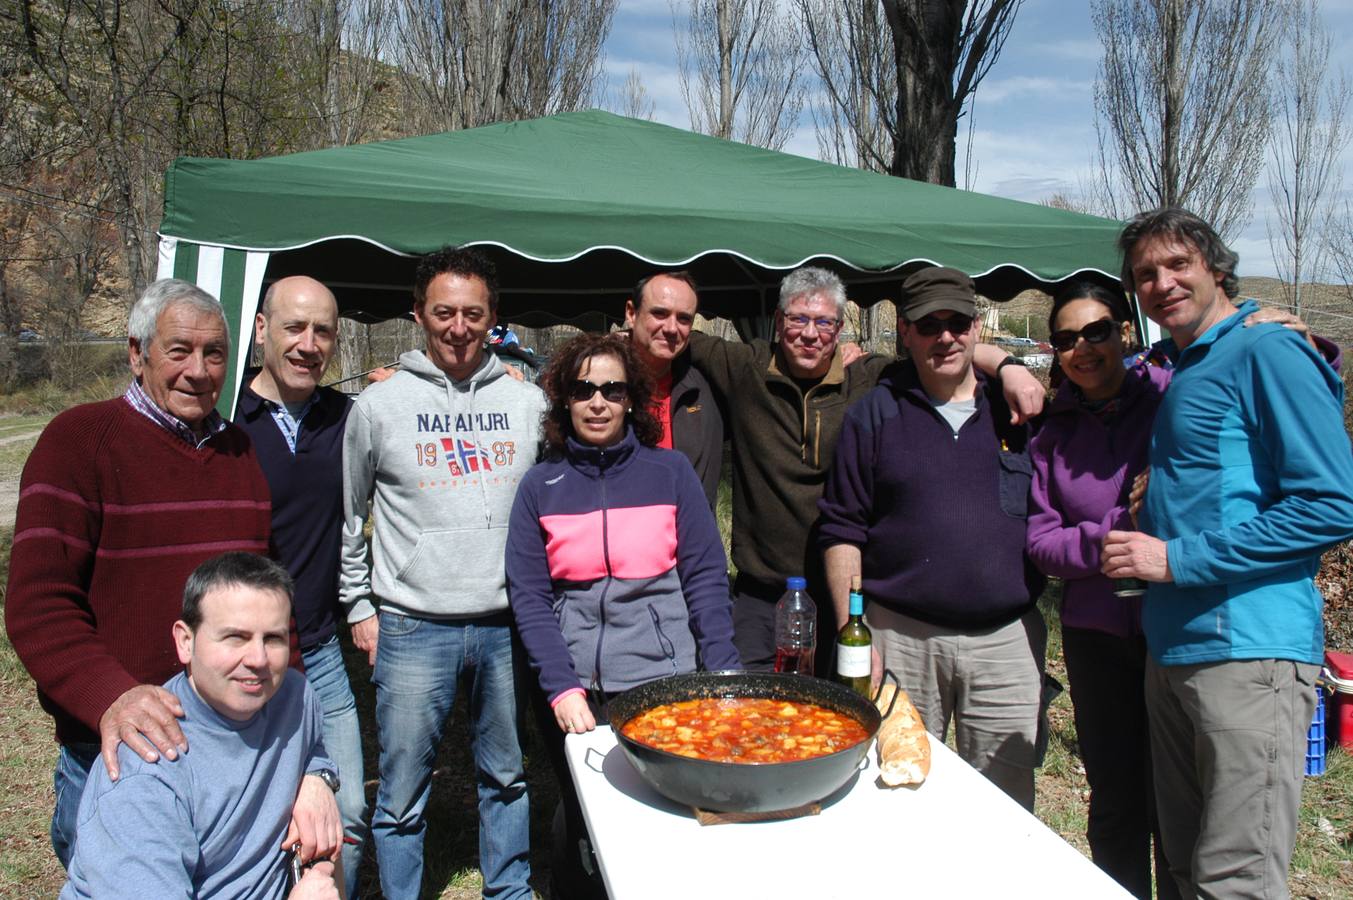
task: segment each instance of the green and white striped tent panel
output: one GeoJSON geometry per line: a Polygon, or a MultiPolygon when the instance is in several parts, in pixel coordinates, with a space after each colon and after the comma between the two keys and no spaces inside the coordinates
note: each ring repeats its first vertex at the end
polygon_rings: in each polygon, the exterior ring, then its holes
{"type": "Polygon", "coordinates": [[[157,278],[176,278],[193,283],[220,301],[224,311],[233,353],[233,366],[222,389],[216,408],[227,418],[231,418],[238,388],[249,359],[253,333],[253,322],[261,296],[263,281],[270,254],[266,252],[203,244],[167,237],[160,237],[157,278]]]}

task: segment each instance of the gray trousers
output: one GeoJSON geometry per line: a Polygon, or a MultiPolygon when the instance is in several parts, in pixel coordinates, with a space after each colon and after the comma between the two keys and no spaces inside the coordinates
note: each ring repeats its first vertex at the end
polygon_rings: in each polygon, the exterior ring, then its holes
{"type": "Polygon", "coordinates": [[[1146,665],[1146,691],[1158,816],[1167,859],[1184,898],[1288,898],[1287,874],[1295,843],[1303,779],[1307,732],[1314,713],[1317,666],[1285,660],[1263,659],[1182,666],[1162,666],[1149,659],[1146,665]]]}
{"type": "Polygon", "coordinates": [[[955,729],[956,749],[960,756],[1028,810],[1032,811],[1046,639],[1046,624],[1036,607],[1019,619],[1002,627],[979,631],[961,631],[928,624],[876,604],[869,607],[866,618],[884,667],[897,675],[932,735],[944,741],[952,719],[955,729]]]}

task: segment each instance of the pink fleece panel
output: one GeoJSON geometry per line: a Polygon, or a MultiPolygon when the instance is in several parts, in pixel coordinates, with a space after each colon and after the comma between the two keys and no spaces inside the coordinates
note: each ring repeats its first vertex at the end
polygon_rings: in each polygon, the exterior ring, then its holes
{"type": "MultiPolygon", "coordinates": [[[[628,579],[650,578],[666,572],[676,566],[676,506],[668,504],[605,510],[612,576],[628,579]]],[[[602,541],[604,512],[598,510],[584,514],[543,516],[540,522],[546,533],[546,550],[552,580],[587,582],[604,577],[607,573],[602,541]]]]}

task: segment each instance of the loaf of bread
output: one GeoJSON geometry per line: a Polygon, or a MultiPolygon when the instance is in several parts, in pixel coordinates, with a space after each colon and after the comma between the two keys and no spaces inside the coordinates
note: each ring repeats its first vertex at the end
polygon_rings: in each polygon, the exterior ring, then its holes
{"type": "Polygon", "coordinates": [[[931,758],[928,734],[918,712],[905,692],[898,690],[893,684],[884,684],[876,706],[884,714],[893,703],[892,712],[884,720],[877,734],[876,744],[879,756],[880,778],[884,785],[891,787],[922,783],[929,773],[931,758]],[[894,692],[898,696],[893,704],[894,692]]]}

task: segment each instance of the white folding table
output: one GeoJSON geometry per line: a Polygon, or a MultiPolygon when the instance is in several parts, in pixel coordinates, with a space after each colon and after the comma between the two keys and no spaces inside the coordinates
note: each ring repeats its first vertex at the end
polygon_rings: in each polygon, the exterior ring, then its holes
{"type": "Polygon", "coordinates": [[[565,738],[566,754],[611,900],[716,900],[778,900],[782,898],[942,897],[963,898],[1126,898],[1126,892],[1082,855],[939,742],[932,739],[932,769],[921,787],[889,789],[878,786],[875,749],[849,783],[822,802],[821,814],[774,822],[700,825],[691,811],[655,792],[629,763],[609,727],[600,724],[595,731],[565,738]]]}

